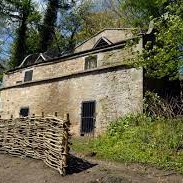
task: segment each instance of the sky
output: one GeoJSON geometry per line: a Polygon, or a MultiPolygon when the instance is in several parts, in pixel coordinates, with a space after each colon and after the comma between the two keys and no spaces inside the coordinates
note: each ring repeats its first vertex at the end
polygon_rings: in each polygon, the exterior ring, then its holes
{"type": "Polygon", "coordinates": [[[43,4],[43,0],[32,0],[35,2],[39,4],[39,7],[41,11],[44,7],[43,4]]]}

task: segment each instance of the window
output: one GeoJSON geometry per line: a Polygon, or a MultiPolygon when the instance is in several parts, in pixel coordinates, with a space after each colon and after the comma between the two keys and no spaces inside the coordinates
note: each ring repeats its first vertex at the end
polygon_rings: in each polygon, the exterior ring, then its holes
{"type": "Polygon", "coordinates": [[[101,37],[96,43],[93,48],[94,49],[98,48],[102,48],[108,46],[112,44],[113,43],[106,38],[105,37],[101,37]]]}
{"type": "Polygon", "coordinates": [[[97,55],[93,56],[90,56],[85,58],[85,70],[92,69],[97,67],[97,55]]]}
{"type": "Polygon", "coordinates": [[[32,81],[33,71],[34,70],[28,70],[30,71],[25,71],[24,80],[25,81],[23,82],[32,81]]]}
{"type": "Polygon", "coordinates": [[[24,107],[20,109],[20,115],[21,117],[25,117],[29,115],[29,108],[28,107],[24,107]]]}

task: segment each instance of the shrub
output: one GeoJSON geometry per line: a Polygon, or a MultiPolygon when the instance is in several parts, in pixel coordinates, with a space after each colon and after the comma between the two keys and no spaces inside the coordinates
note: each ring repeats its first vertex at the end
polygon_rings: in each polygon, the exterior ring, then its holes
{"type": "Polygon", "coordinates": [[[183,104],[180,99],[180,96],[174,97],[170,95],[166,94],[168,95],[164,98],[162,98],[155,93],[148,91],[145,92],[144,101],[144,113],[145,111],[146,115],[149,115],[155,118],[159,117],[172,118],[178,117],[182,115],[183,115],[183,104]]]}

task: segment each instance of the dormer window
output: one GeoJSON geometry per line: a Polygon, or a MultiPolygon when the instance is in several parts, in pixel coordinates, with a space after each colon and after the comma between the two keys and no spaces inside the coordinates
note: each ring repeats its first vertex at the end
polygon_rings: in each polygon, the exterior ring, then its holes
{"type": "Polygon", "coordinates": [[[32,81],[33,71],[34,70],[28,70],[30,71],[25,71],[24,80],[24,82],[32,81]]]}
{"type": "Polygon", "coordinates": [[[97,67],[97,55],[93,55],[95,56],[89,56],[85,58],[85,70],[92,69],[97,67]]]}
{"type": "Polygon", "coordinates": [[[96,43],[93,48],[93,49],[100,48],[107,46],[112,44],[113,43],[106,38],[105,37],[101,37],[96,43]]]}

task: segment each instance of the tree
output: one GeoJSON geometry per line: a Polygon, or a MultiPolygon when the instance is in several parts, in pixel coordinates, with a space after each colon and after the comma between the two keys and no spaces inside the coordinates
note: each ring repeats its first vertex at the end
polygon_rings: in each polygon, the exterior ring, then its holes
{"type": "Polygon", "coordinates": [[[17,30],[15,32],[15,36],[14,41],[12,46],[11,61],[10,63],[11,67],[15,67],[21,64],[21,63],[25,57],[28,53],[27,46],[27,33],[29,24],[31,24],[31,22],[38,18],[38,12],[35,11],[35,4],[31,1],[33,0],[23,0],[19,1],[13,0],[4,0],[0,3],[1,9],[0,14],[7,18],[7,21],[10,25],[10,23],[13,23],[16,28],[13,29],[17,30]]]}
{"type": "Polygon", "coordinates": [[[83,18],[83,22],[82,29],[77,35],[77,38],[84,40],[92,36],[103,29],[108,28],[117,28],[121,27],[121,24],[118,18],[110,11],[101,11],[97,12],[88,12],[88,16],[86,16],[83,18]]]}
{"type": "Polygon", "coordinates": [[[34,0],[22,0],[18,1],[14,0],[2,0],[0,3],[0,12],[1,16],[6,17],[6,25],[3,27],[9,27],[12,33],[10,58],[11,60],[11,67],[15,67],[19,65],[28,54],[39,52],[43,52],[53,50],[59,54],[63,52],[72,52],[76,44],[86,39],[97,32],[104,28],[113,26],[114,19],[115,19],[112,12],[103,10],[96,5],[94,6],[90,0],[85,1],[85,0],[75,3],[74,1],[54,0],[46,0],[47,4],[45,13],[43,18],[43,22],[41,22],[41,16],[38,11],[38,7],[32,1],[34,0]]]}
{"type": "MultiPolygon", "coordinates": [[[[73,6],[74,2],[74,1],[69,2],[71,1],[57,0],[49,0],[47,4],[47,8],[45,13],[43,23],[40,30],[40,37],[39,52],[43,52],[47,51],[49,47],[52,47],[54,39],[56,39],[56,33],[58,14],[58,10],[60,9],[64,10],[68,10],[73,6]]],[[[62,16],[61,13],[60,16],[62,16]]]]}
{"type": "Polygon", "coordinates": [[[59,0],[49,0],[47,6],[46,12],[44,16],[43,24],[40,31],[40,38],[39,51],[41,52],[46,52],[49,46],[53,40],[53,36],[55,32],[55,28],[57,20],[57,16],[59,3],[59,0]]]}
{"type": "Polygon", "coordinates": [[[116,26],[117,28],[119,25],[114,14],[110,11],[105,11],[105,9],[96,10],[96,7],[94,3],[90,0],[83,0],[78,3],[74,4],[67,9],[63,8],[60,8],[59,10],[57,22],[57,26],[55,26],[55,32],[54,39],[50,47],[53,50],[57,49],[61,52],[67,52],[72,53],[76,44],[77,44],[87,39],[92,36],[96,33],[105,28],[112,27],[116,26]]]}
{"type": "Polygon", "coordinates": [[[140,57],[140,65],[142,65],[146,70],[146,75],[149,77],[161,78],[176,79],[179,77],[180,68],[182,67],[183,63],[183,2],[178,0],[179,1],[175,1],[166,7],[166,13],[158,18],[154,18],[154,26],[156,31],[155,35],[155,39],[153,43],[153,47],[151,50],[152,44],[152,42],[150,42],[146,45],[146,49],[144,49],[143,53],[140,57]]]}
{"type": "Polygon", "coordinates": [[[60,16],[58,20],[58,24],[57,31],[60,32],[61,37],[60,38],[62,41],[60,45],[59,45],[62,51],[71,52],[72,52],[75,46],[78,42],[83,40],[83,38],[77,36],[83,29],[84,21],[85,17],[87,17],[89,13],[91,6],[91,2],[89,1],[80,1],[80,4],[76,4],[69,9],[68,10],[62,9],[60,11],[61,16],[60,16]]]}
{"type": "Polygon", "coordinates": [[[71,22],[69,26],[68,23],[64,24],[71,30],[72,34],[71,39],[72,37],[75,42],[75,44],[83,41],[89,38],[98,32],[105,28],[120,27],[121,25],[118,18],[116,16],[113,12],[105,8],[100,7],[96,2],[88,0],[89,1],[85,1],[81,2],[80,6],[76,7],[72,13],[69,13],[69,17],[66,16],[65,22],[71,22]]]}
{"type": "Polygon", "coordinates": [[[14,57],[13,59],[15,63],[14,65],[17,66],[19,66],[25,57],[26,55],[27,50],[26,49],[26,38],[27,26],[28,18],[31,12],[31,1],[29,0],[25,0],[27,1],[23,1],[18,7],[19,9],[20,21],[20,25],[16,32],[17,35],[16,36],[15,44],[14,57]]]}
{"type": "Polygon", "coordinates": [[[138,27],[142,29],[147,29],[150,21],[154,18],[160,17],[160,16],[166,12],[166,7],[170,4],[176,2],[173,0],[135,0],[137,1],[131,0],[107,0],[107,7],[113,11],[121,20],[121,22],[125,25],[123,26],[138,27]]]}

